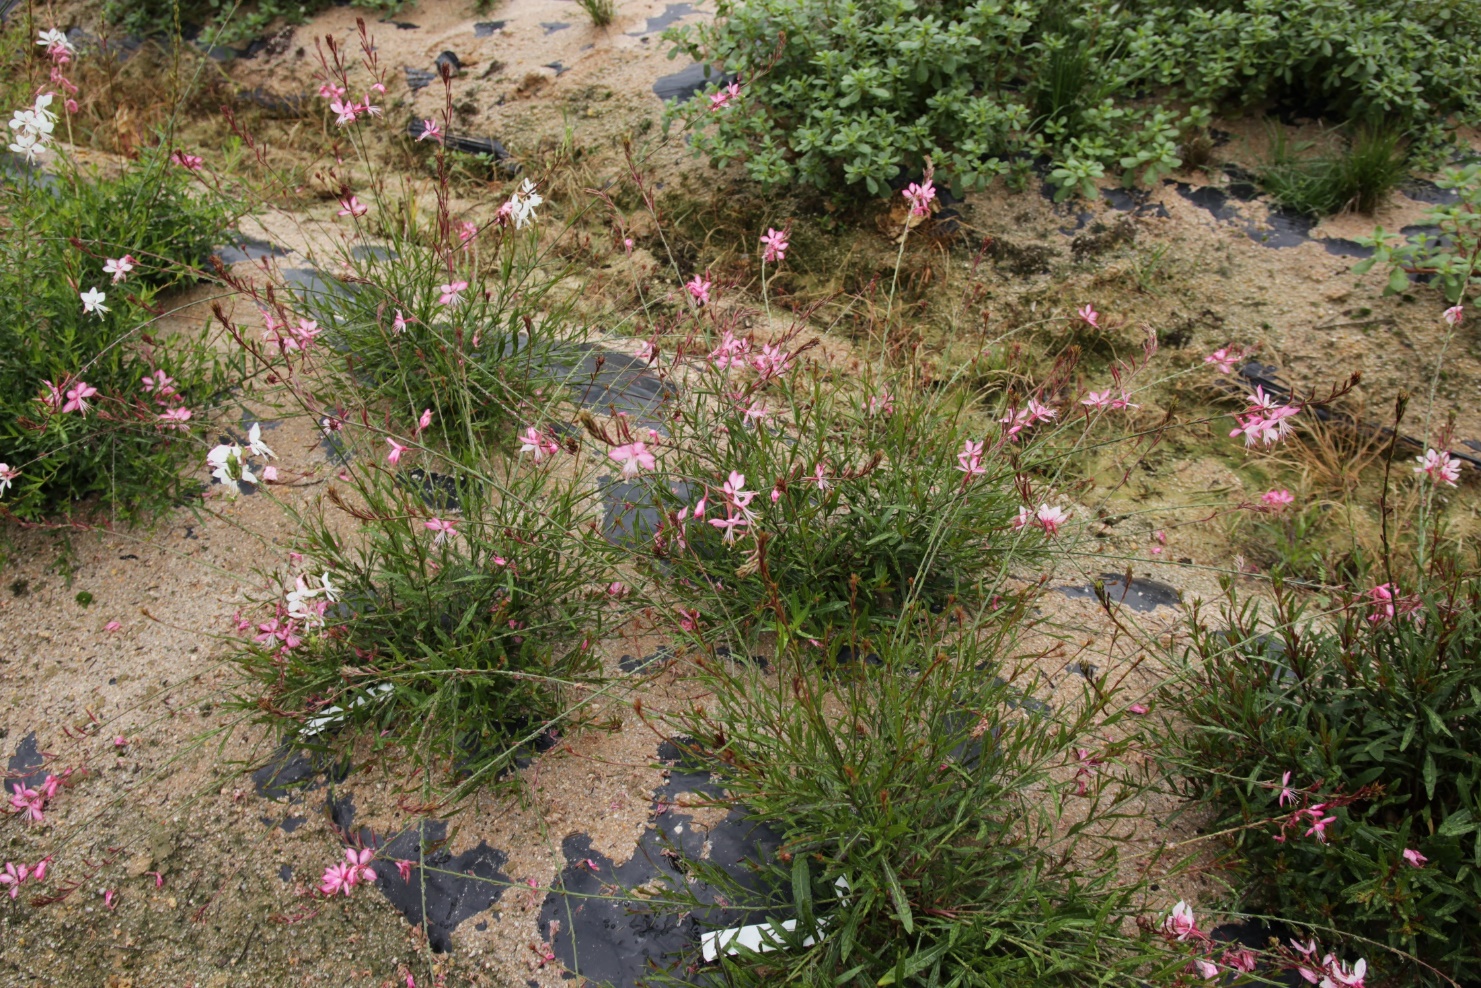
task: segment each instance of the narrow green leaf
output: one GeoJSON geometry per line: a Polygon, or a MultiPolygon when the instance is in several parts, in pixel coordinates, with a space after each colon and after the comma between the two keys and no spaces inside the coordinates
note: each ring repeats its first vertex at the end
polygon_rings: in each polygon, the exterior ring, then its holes
{"type": "Polygon", "coordinates": [[[881,859],[881,863],[886,879],[891,897],[901,923],[907,934],[913,933],[913,916],[903,889],[895,873],[887,860],[881,859]]]}

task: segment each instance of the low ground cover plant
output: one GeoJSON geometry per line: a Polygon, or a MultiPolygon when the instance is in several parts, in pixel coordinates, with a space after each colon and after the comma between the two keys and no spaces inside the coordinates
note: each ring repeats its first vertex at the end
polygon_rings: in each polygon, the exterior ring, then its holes
{"type": "MultiPolygon", "coordinates": [[[[232,217],[219,199],[193,179],[199,160],[158,144],[117,170],[82,168],[55,145],[73,110],[70,99],[43,93],[16,112],[9,131],[16,164],[0,181],[0,429],[0,504],[15,517],[31,520],[95,508],[132,519],[144,517],[178,499],[185,483],[178,468],[193,455],[206,410],[222,402],[232,371],[204,340],[160,334],[149,327],[163,308],[162,290],[198,279],[213,247],[223,242],[232,217]]],[[[63,36],[51,31],[47,41],[55,75],[60,76],[75,54],[63,36]]]]}
{"type": "Polygon", "coordinates": [[[801,184],[854,194],[876,194],[932,161],[955,191],[980,187],[1001,174],[1023,176],[1034,157],[1050,160],[1049,178],[1062,194],[1096,195],[1095,181],[1108,174],[1149,183],[1181,165],[1184,145],[1198,144],[1212,111],[1283,101],[1299,104],[1308,115],[1390,125],[1429,149],[1440,142],[1448,119],[1474,119],[1481,106],[1477,76],[1481,13],[1449,5],[1412,6],[1392,0],[1350,6],[1306,0],[1276,8],[1246,0],[1211,8],[1187,3],[1143,2],[1115,5],[1098,2],[948,3],[925,9],[908,0],[844,4],[833,0],[720,2],[713,22],[671,31],[676,49],[725,73],[707,102],[697,101],[676,111],[699,130],[693,144],[717,164],[742,162],[749,176],[772,187],[801,184]]]}

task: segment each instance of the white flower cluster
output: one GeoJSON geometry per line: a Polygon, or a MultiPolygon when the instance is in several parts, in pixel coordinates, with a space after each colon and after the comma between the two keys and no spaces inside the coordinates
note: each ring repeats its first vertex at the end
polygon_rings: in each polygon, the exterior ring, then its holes
{"type": "Polygon", "coordinates": [[[9,125],[14,133],[13,140],[8,146],[10,151],[25,156],[28,161],[34,163],[38,155],[47,149],[58,118],[49,108],[54,97],[51,93],[43,93],[35,98],[34,105],[28,109],[15,110],[9,125]]]}

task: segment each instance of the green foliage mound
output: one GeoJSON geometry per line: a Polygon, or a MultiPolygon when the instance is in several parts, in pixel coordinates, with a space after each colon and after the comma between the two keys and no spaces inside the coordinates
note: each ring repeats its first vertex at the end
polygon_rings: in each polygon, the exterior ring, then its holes
{"type": "Polygon", "coordinates": [[[67,168],[55,176],[19,171],[0,183],[0,457],[18,475],[0,500],[7,513],[28,521],[70,512],[78,501],[100,496],[102,506],[125,517],[138,518],[167,506],[181,494],[180,464],[200,451],[190,438],[203,427],[203,407],[216,399],[226,380],[215,356],[200,340],[152,334],[147,322],[160,290],[191,280],[229,225],[225,212],[207,196],[192,194],[190,174],[157,149],[111,177],[67,168]],[[49,393],[48,380],[64,393],[79,381],[97,389],[84,412],[53,409],[39,398],[49,393]],[[103,269],[107,259],[132,255],[136,267],[117,285],[103,269]],[[106,294],[106,312],[86,313],[79,294],[95,288],[106,294]],[[174,396],[162,400],[152,377],[158,371],[173,379],[174,396]],[[158,417],[173,407],[191,408],[191,420],[173,424],[158,417]]]}
{"type": "Polygon", "coordinates": [[[1285,101],[1333,119],[1386,124],[1432,147],[1451,118],[1474,120],[1481,107],[1481,8],[1473,4],[1387,0],[1227,0],[1215,3],[1010,0],[720,0],[714,22],[671,31],[677,50],[741,78],[744,96],[713,112],[702,98],[677,112],[700,129],[693,144],[716,163],[743,162],[750,176],[772,187],[801,183],[832,191],[880,193],[891,180],[922,167],[927,157],[957,190],[980,187],[1003,173],[1022,176],[1036,157],[1052,161],[1050,177],[1062,192],[1094,194],[1094,180],[1108,173],[1150,183],[1181,164],[1181,145],[1202,132],[1211,112],[1285,101]]]}

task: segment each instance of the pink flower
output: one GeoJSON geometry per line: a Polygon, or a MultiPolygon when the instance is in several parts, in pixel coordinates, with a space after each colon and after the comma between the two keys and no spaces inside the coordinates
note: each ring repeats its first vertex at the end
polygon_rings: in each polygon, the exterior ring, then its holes
{"type": "Polygon", "coordinates": [[[407,323],[400,309],[396,309],[394,316],[392,329],[394,334],[398,335],[404,333],[406,329],[407,323]]]}
{"type": "Polygon", "coordinates": [[[1372,623],[1377,624],[1412,615],[1419,611],[1422,605],[1418,595],[1401,595],[1397,587],[1392,584],[1386,583],[1375,586],[1364,595],[1373,611],[1368,620],[1372,623]]]}
{"type": "Polygon", "coordinates": [[[761,244],[763,248],[763,263],[778,263],[784,260],[789,245],[786,231],[779,232],[769,227],[767,233],[761,237],[761,244]]]}
{"type": "Polygon", "coordinates": [[[344,88],[336,86],[328,82],[324,82],[320,87],[318,93],[319,97],[330,100],[336,100],[345,95],[346,91],[344,88]]]}
{"type": "Polygon", "coordinates": [[[106,623],[103,629],[105,633],[112,633],[120,630],[122,626],[120,622],[113,620],[106,623]]]}
{"type": "Polygon", "coordinates": [[[1322,843],[1327,842],[1326,828],[1337,820],[1335,816],[1322,817],[1319,806],[1306,811],[1312,814],[1312,826],[1306,831],[1305,836],[1314,836],[1322,843]]]}
{"type": "Polygon", "coordinates": [[[189,429],[189,422],[193,414],[190,409],[183,407],[178,407],[164,411],[157,417],[161,428],[185,431],[189,429]]]}
{"type": "MultiPolygon", "coordinates": [[[[44,392],[36,400],[46,405],[53,412],[59,411],[65,400],[60,387],[48,379],[43,381],[44,392]]],[[[67,384],[64,380],[63,385],[67,384]]]]}
{"type": "Polygon", "coordinates": [[[1444,311],[1443,316],[1446,322],[1451,326],[1456,326],[1462,321],[1464,314],[1464,309],[1462,305],[1456,305],[1444,311]]]}
{"type": "Polygon", "coordinates": [[[752,358],[751,364],[764,381],[783,376],[790,368],[792,355],[781,350],[780,346],[768,344],[762,347],[760,353],[752,358]]]}
{"type": "Polygon", "coordinates": [[[103,893],[105,907],[111,911],[115,908],[116,891],[107,888],[103,893]]]}
{"type": "Polygon", "coordinates": [[[709,353],[709,358],[714,366],[722,371],[729,368],[746,366],[750,347],[750,340],[746,338],[737,338],[731,330],[726,330],[719,345],[709,353]]]}
{"type": "Polygon", "coordinates": [[[1149,709],[1145,704],[1139,703],[1134,703],[1127,708],[1130,713],[1137,715],[1145,715],[1149,713],[1149,709]]]}
{"type": "Polygon", "coordinates": [[[626,237],[623,241],[625,252],[630,255],[634,247],[634,240],[630,237],[626,237]]]}
{"type": "Polygon", "coordinates": [[[417,137],[417,141],[430,140],[441,142],[442,136],[442,131],[440,125],[435,119],[428,118],[423,120],[423,129],[421,134],[417,137]]]}
{"type": "Polygon", "coordinates": [[[346,101],[342,97],[331,102],[330,109],[337,114],[336,124],[340,126],[344,126],[353,123],[365,108],[351,101],[346,101]]]}
{"type": "Polygon", "coordinates": [[[170,160],[175,164],[188,170],[195,171],[200,169],[203,165],[203,158],[177,150],[172,155],[170,160]]]}
{"type": "Polygon", "coordinates": [[[127,738],[122,735],[117,735],[113,740],[114,749],[121,749],[127,746],[129,742],[127,738]]]}
{"type": "Polygon", "coordinates": [[[75,385],[66,392],[66,402],[60,410],[64,413],[76,411],[85,416],[91,407],[87,400],[97,394],[97,389],[82,381],[78,381],[75,385]]]}
{"type": "Polygon", "coordinates": [[[1417,850],[1413,849],[1405,849],[1402,853],[1403,858],[1413,867],[1418,868],[1422,868],[1428,861],[1427,857],[1417,850]]]}
{"type": "Polygon", "coordinates": [[[122,257],[117,259],[106,259],[103,269],[104,273],[111,274],[113,283],[117,284],[124,281],[129,273],[135,267],[135,261],[130,254],[126,254],[122,257]]]}
{"type": "Polygon", "coordinates": [[[278,480],[278,471],[276,466],[268,465],[262,469],[262,479],[266,482],[271,482],[276,483],[278,480]]]}
{"type": "Polygon", "coordinates": [[[894,412],[893,396],[887,387],[883,387],[879,395],[871,395],[867,402],[866,413],[870,418],[877,413],[888,416],[894,412]]]}
{"type": "Polygon", "coordinates": [[[710,103],[709,110],[713,112],[721,109],[740,96],[740,86],[737,81],[733,81],[725,87],[710,96],[710,103]]]}
{"type": "Polygon", "coordinates": [[[1088,303],[1075,310],[1075,315],[1079,316],[1084,323],[1092,329],[1100,329],[1100,313],[1095,311],[1095,306],[1088,303]]]}
{"type": "Polygon", "coordinates": [[[346,871],[352,876],[350,880],[352,884],[361,881],[375,882],[378,876],[371,866],[374,856],[374,850],[369,848],[357,850],[353,848],[345,848],[346,871]]]}
{"type": "Polygon", "coordinates": [[[433,414],[430,408],[424,410],[420,417],[418,425],[413,434],[419,434],[427,429],[432,422],[433,414]]]}
{"type": "Polygon", "coordinates": [[[1200,975],[1206,980],[1211,980],[1219,975],[1219,967],[1213,962],[1204,958],[1198,958],[1193,961],[1193,965],[1200,975]]]}
{"type": "Polygon", "coordinates": [[[400,444],[387,436],[386,441],[392,448],[386,457],[387,462],[393,465],[398,463],[401,456],[409,447],[400,444]]]}
{"type": "Polygon", "coordinates": [[[1253,974],[1256,966],[1259,962],[1259,958],[1255,956],[1255,952],[1247,947],[1243,947],[1238,950],[1226,950],[1222,959],[1232,970],[1241,971],[1247,974],[1253,974]]]}
{"type": "Polygon", "coordinates": [[[984,442],[978,441],[964,440],[963,450],[957,456],[959,465],[957,469],[965,474],[964,483],[972,477],[985,474],[986,470],[981,461],[984,442]]]}
{"type": "Polygon", "coordinates": [[[465,243],[477,235],[478,231],[478,225],[472,220],[462,222],[459,231],[460,242],[465,243]]]}
{"type": "Polygon", "coordinates": [[[1046,503],[1040,505],[1035,514],[1035,519],[1048,535],[1053,536],[1057,534],[1059,529],[1068,519],[1068,513],[1058,506],[1051,506],[1046,503]]]}
{"type": "Polygon", "coordinates": [[[1281,791],[1278,800],[1278,805],[1283,807],[1289,802],[1294,802],[1296,799],[1296,791],[1289,786],[1292,773],[1289,771],[1285,771],[1281,781],[1281,791]]]}
{"type": "Polygon", "coordinates": [[[931,178],[928,174],[922,184],[911,183],[902,191],[902,195],[910,205],[910,211],[912,215],[921,216],[927,216],[930,210],[930,203],[938,196],[931,178]]]}
{"type": "Polygon", "coordinates": [[[457,536],[458,532],[453,522],[434,517],[423,524],[426,529],[437,533],[433,541],[433,545],[440,545],[457,536]]]}
{"type": "Polygon", "coordinates": [[[358,217],[363,215],[368,211],[368,207],[359,201],[356,195],[350,195],[349,197],[340,200],[341,209],[337,212],[339,216],[349,216],[358,217]]]}
{"type": "Polygon", "coordinates": [[[616,599],[620,599],[629,593],[629,588],[623,583],[619,581],[614,581],[607,586],[606,591],[607,595],[616,599]]]}
{"type": "Polygon", "coordinates": [[[1261,495],[1261,500],[1265,506],[1276,511],[1281,511],[1286,506],[1294,502],[1294,496],[1286,489],[1273,489],[1261,495]]]}
{"type": "Polygon", "coordinates": [[[175,381],[162,370],[155,370],[152,374],[144,376],[141,380],[142,385],[146,393],[152,393],[157,401],[161,403],[177,394],[174,387],[175,381]]]}
{"type": "Polygon", "coordinates": [[[1101,409],[1106,409],[1111,407],[1113,402],[1111,389],[1102,392],[1088,391],[1086,397],[1081,400],[1081,404],[1087,407],[1101,409]]]}
{"type": "Polygon", "coordinates": [[[656,466],[656,459],[641,440],[615,448],[609,452],[609,458],[622,465],[622,476],[629,479],[637,476],[642,469],[653,470],[656,466]]]}
{"type": "Polygon", "coordinates": [[[711,281],[696,274],[685,286],[697,305],[707,305],[710,301],[710,292],[713,286],[711,281]]]}
{"type": "Polygon", "coordinates": [[[463,299],[461,293],[468,288],[468,281],[453,281],[440,286],[440,293],[439,304],[446,306],[462,304],[463,299]]]}
{"type": "Polygon", "coordinates": [[[1344,963],[1335,959],[1330,955],[1324,958],[1327,977],[1323,980],[1321,988],[1363,988],[1366,971],[1366,963],[1364,959],[1360,959],[1350,968],[1344,963]]]}
{"type": "Polygon", "coordinates": [[[659,356],[659,349],[655,340],[648,340],[643,342],[639,348],[636,358],[648,366],[652,366],[657,360],[659,356]]]}
{"type": "Polygon", "coordinates": [[[1418,464],[1413,471],[1418,475],[1425,475],[1433,482],[1442,482],[1450,486],[1455,487],[1459,478],[1460,462],[1452,458],[1448,452],[1428,449],[1423,457],[1415,457],[1418,464]]]}
{"type": "Polygon", "coordinates": [[[9,898],[16,899],[19,893],[19,888],[30,876],[30,868],[24,864],[16,864],[12,862],[6,862],[3,873],[0,873],[0,886],[9,886],[9,898]]]}
{"type": "Polygon", "coordinates": [[[1215,366],[1219,372],[1227,374],[1234,372],[1234,365],[1243,355],[1242,349],[1235,347],[1225,347],[1215,351],[1204,358],[1204,362],[1215,366]]]}
{"type": "Polygon", "coordinates": [[[698,609],[686,609],[676,606],[676,610],[680,616],[680,626],[682,630],[689,632],[697,630],[700,618],[698,609]]]}
{"type": "Polygon", "coordinates": [[[814,475],[811,479],[818,487],[820,491],[826,491],[832,486],[827,479],[827,474],[823,464],[820,462],[815,465],[814,475]]]}
{"type": "Polygon", "coordinates": [[[349,896],[354,884],[354,872],[346,865],[337,863],[326,868],[321,879],[320,890],[323,894],[331,896],[339,892],[349,896]]]}
{"type": "Polygon", "coordinates": [[[1194,911],[1187,904],[1184,900],[1179,900],[1164,923],[1164,930],[1180,941],[1184,941],[1190,936],[1196,936],[1198,933],[1194,911]]]}
{"type": "Polygon", "coordinates": [[[520,437],[522,443],[520,452],[532,454],[533,461],[537,464],[558,452],[560,447],[553,438],[530,425],[520,437]]]}
{"type": "Polygon", "coordinates": [[[395,862],[399,875],[403,882],[409,882],[413,865],[412,861],[404,859],[400,859],[395,862]]]}

